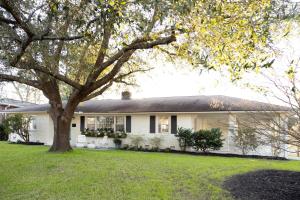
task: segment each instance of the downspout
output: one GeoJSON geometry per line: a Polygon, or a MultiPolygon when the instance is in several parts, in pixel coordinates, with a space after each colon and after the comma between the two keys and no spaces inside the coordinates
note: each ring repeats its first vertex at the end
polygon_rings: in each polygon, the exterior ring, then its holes
{"type": "MultiPolygon", "coordinates": [[[[9,104],[3,108],[5,109],[3,110],[9,110],[6,108],[8,108],[12,105],[9,104]]],[[[6,119],[7,115],[7,113],[4,113],[4,119],[6,119]]]]}

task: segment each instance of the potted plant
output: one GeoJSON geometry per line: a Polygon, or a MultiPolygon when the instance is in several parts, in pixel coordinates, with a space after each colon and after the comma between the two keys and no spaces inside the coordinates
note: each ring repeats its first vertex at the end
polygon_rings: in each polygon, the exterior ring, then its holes
{"type": "Polygon", "coordinates": [[[120,138],[114,138],[113,141],[117,149],[118,148],[119,149],[121,147],[122,141],[120,138]]]}

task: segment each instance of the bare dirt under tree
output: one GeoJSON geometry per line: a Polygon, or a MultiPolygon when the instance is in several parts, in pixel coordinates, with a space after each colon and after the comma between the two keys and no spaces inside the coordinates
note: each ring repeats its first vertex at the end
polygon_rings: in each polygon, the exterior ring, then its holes
{"type": "Polygon", "coordinates": [[[226,180],[224,184],[224,188],[229,191],[230,191],[234,198],[242,200],[293,200],[300,199],[300,172],[289,171],[277,170],[261,170],[257,171],[251,172],[244,174],[236,175],[226,180]]]}

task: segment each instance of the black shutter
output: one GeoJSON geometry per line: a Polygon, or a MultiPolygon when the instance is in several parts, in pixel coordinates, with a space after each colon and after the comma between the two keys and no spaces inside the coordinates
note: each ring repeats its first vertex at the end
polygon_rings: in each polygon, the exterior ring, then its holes
{"type": "Polygon", "coordinates": [[[85,129],[85,116],[80,116],[80,131],[82,131],[82,133],[85,129]]]}
{"type": "Polygon", "coordinates": [[[127,133],[131,133],[131,116],[126,116],[126,131],[127,133]]]}
{"type": "Polygon", "coordinates": [[[155,116],[150,116],[150,133],[155,133],[155,116]]]}
{"type": "Polygon", "coordinates": [[[177,132],[177,116],[175,115],[173,116],[171,116],[171,132],[172,134],[176,134],[177,132]]]}

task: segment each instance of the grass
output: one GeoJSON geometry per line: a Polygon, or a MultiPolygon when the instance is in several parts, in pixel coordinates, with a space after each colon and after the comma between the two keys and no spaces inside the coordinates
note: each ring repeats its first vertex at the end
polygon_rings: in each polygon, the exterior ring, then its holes
{"type": "Polygon", "coordinates": [[[114,150],[102,151],[83,149],[76,149],[72,152],[61,154],[47,153],[47,147],[18,145],[8,144],[4,142],[0,142],[0,199],[20,199],[24,200],[29,199],[58,199],[62,200],[67,199],[115,199],[119,200],[126,199],[134,200],[159,199],[185,199],[189,200],[198,199],[231,199],[230,193],[222,189],[222,182],[228,177],[235,174],[261,169],[280,169],[300,171],[300,161],[278,161],[250,159],[184,155],[163,153],[153,153],[122,151],[114,150]]]}

